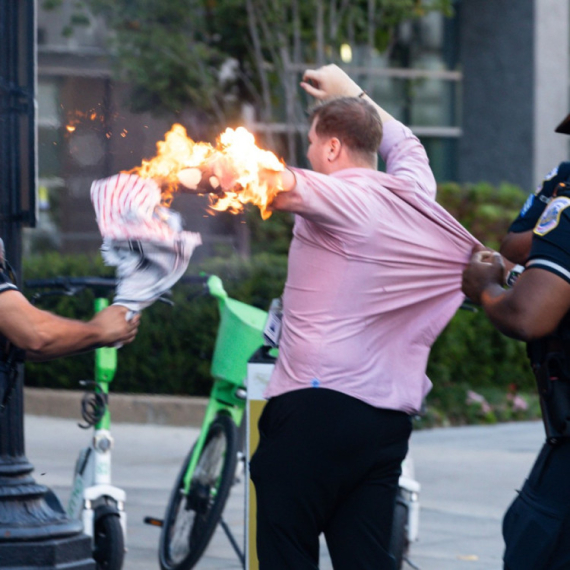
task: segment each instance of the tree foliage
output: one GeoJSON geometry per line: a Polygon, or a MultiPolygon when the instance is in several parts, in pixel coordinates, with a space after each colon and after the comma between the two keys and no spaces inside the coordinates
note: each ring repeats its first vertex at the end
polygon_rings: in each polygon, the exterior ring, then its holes
{"type": "MultiPolygon", "coordinates": [[[[151,110],[178,111],[190,105],[199,108],[226,123],[239,111],[238,104],[245,100],[253,103],[263,121],[274,120],[277,105],[284,104],[286,120],[294,123],[299,111],[295,103],[297,75],[303,65],[319,65],[338,61],[341,44],[364,45],[370,55],[375,50],[382,52],[389,48],[395,27],[404,20],[421,17],[435,10],[450,14],[452,0],[274,0],[172,0],[163,3],[153,0],[76,0],[71,25],[84,25],[94,18],[104,18],[108,31],[109,47],[114,55],[118,76],[132,87],[132,108],[137,111],[151,110]]],[[[44,7],[55,8],[65,0],[44,0],[44,7]]]]}

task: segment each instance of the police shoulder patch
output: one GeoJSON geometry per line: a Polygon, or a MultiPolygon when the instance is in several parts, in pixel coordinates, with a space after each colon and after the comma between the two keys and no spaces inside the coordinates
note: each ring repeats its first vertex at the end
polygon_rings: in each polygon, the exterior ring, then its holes
{"type": "Polygon", "coordinates": [[[555,198],[549,203],[542,215],[534,230],[535,234],[542,236],[548,233],[554,229],[559,225],[561,213],[568,207],[570,206],[570,198],[565,196],[555,198]]]}
{"type": "Polygon", "coordinates": [[[547,181],[551,180],[552,178],[558,174],[559,166],[558,166],[554,168],[545,176],[544,180],[547,181]]]}

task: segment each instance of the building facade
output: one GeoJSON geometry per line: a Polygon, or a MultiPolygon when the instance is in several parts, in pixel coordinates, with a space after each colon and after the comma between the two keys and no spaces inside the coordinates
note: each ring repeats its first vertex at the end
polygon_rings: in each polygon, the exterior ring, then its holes
{"type": "MultiPolygon", "coordinates": [[[[409,125],[425,144],[438,181],[512,183],[530,191],[552,167],[568,157],[568,138],[553,131],[570,110],[568,98],[570,0],[456,0],[452,19],[433,13],[418,21],[401,24],[389,56],[377,53],[371,66],[363,67],[358,48],[353,46],[343,58],[350,73],[366,85],[368,92],[391,113],[409,125]]],[[[101,243],[88,195],[91,181],[133,168],[156,153],[156,144],[175,122],[182,122],[194,140],[201,140],[207,131],[199,113],[189,111],[181,116],[134,115],[128,111],[126,88],[113,80],[110,61],[104,46],[105,30],[102,22],[96,19],[70,37],[64,37],[62,29],[72,10],[72,2],[65,2],[58,13],[38,9],[39,187],[42,229],[33,231],[37,243],[66,252],[93,250],[101,243]]],[[[175,200],[174,207],[183,213],[188,229],[201,232],[205,238],[204,255],[212,254],[221,243],[245,255],[248,243],[239,219],[228,222],[228,218],[207,216],[204,199],[185,197],[175,200]]],[[[249,128],[260,133],[284,129],[277,119],[272,125],[258,123],[251,112],[243,118],[249,128]]]]}

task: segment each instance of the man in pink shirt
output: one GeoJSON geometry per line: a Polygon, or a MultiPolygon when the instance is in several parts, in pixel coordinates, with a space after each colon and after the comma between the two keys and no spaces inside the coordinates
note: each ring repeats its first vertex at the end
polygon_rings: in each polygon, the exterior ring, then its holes
{"type": "Polygon", "coordinates": [[[378,106],[342,71],[335,65],[305,72],[303,88],[318,99],[332,99],[313,111],[307,157],[315,172],[290,168],[279,174],[283,190],[273,201],[272,208],[297,214],[283,299],[284,313],[279,357],[266,394],[269,399],[259,423],[260,443],[251,461],[251,476],[256,488],[258,516],[257,547],[261,570],[318,569],[319,535],[324,533],[335,570],[394,569],[394,560],[388,550],[398,480],[411,431],[410,414],[417,413],[431,385],[425,373],[430,346],[462,302],[461,273],[477,241],[434,201],[436,185],[424,148],[411,131],[378,106]],[[377,170],[377,150],[386,163],[386,174],[377,170]]]}

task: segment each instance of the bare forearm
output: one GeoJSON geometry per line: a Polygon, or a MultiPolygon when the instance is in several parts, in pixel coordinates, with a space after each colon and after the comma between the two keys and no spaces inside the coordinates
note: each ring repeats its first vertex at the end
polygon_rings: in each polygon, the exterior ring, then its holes
{"type": "Polygon", "coordinates": [[[503,259],[500,254],[491,250],[480,249],[475,251],[462,276],[462,290],[469,299],[482,306],[489,319],[498,330],[508,336],[520,340],[529,340],[532,334],[529,326],[536,325],[536,319],[533,313],[533,305],[526,302],[528,279],[522,277],[514,289],[505,290],[502,285],[504,281],[505,267],[503,259]]]}
{"type": "Polygon", "coordinates": [[[58,357],[71,355],[91,349],[104,344],[104,337],[99,327],[89,322],[84,322],[67,319],[39,311],[38,315],[33,322],[23,320],[20,326],[13,327],[8,336],[13,344],[26,351],[27,358],[34,361],[47,360],[58,357]]]}
{"type": "Polygon", "coordinates": [[[482,291],[480,301],[483,308],[489,319],[498,330],[505,335],[518,340],[527,341],[531,340],[531,334],[526,324],[526,320],[523,314],[512,300],[510,292],[504,289],[498,284],[490,284],[482,291]]]}
{"type": "Polygon", "coordinates": [[[497,329],[507,336],[521,341],[528,342],[553,334],[556,330],[564,313],[540,309],[538,304],[533,303],[527,291],[517,290],[518,282],[514,289],[506,290],[497,284],[489,285],[481,294],[481,304],[490,320],[497,329]]]}
{"type": "Polygon", "coordinates": [[[305,71],[301,85],[303,89],[312,96],[319,100],[325,101],[337,97],[364,97],[371,104],[375,107],[383,123],[392,120],[392,116],[366,94],[363,94],[363,89],[342,70],[338,66],[331,64],[315,70],[310,69],[305,71]]]}
{"type": "Polygon", "coordinates": [[[501,286],[504,280],[505,267],[501,255],[495,252],[482,250],[474,253],[462,276],[462,290],[468,298],[482,306],[493,325],[504,334],[513,338],[527,342],[553,334],[559,326],[562,319],[570,310],[570,284],[562,277],[550,271],[540,268],[528,268],[518,278],[513,288],[506,290],[501,286]]]}
{"type": "Polygon", "coordinates": [[[292,191],[296,185],[296,178],[294,174],[290,169],[286,168],[281,174],[281,186],[284,192],[292,191]]]}
{"type": "Polygon", "coordinates": [[[380,117],[381,121],[383,125],[392,120],[394,120],[394,117],[388,113],[388,112],[372,99],[365,93],[362,97],[368,102],[374,106],[376,110],[380,117]]]}
{"type": "Polygon", "coordinates": [[[116,306],[111,306],[98,313],[88,322],[64,318],[38,309],[30,304],[18,291],[9,291],[0,295],[0,334],[6,337],[12,344],[25,351],[30,360],[45,360],[77,353],[118,342],[123,343],[131,342],[135,337],[140,317],[136,316],[130,321],[126,320],[127,308],[116,306]]]}
{"type": "Polygon", "coordinates": [[[510,232],[501,240],[500,253],[507,259],[514,263],[524,265],[526,262],[530,253],[532,242],[532,230],[518,233],[510,232]]]}

